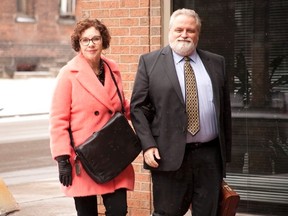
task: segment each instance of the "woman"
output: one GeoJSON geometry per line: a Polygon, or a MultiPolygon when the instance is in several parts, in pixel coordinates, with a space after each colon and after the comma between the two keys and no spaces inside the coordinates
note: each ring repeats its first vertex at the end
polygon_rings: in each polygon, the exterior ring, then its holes
{"type": "MultiPolygon", "coordinates": [[[[119,69],[115,62],[101,55],[102,51],[109,47],[111,37],[106,26],[96,19],[87,19],[78,22],[71,37],[72,47],[78,54],[61,69],[57,77],[57,81],[52,100],[50,119],[50,132],[51,138],[50,145],[53,158],[58,162],[59,178],[65,195],[74,197],[76,210],[78,216],[98,216],[96,195],[101,195],[106,209],[106,215],[113,216],[123,216],[127,214],[127,190],[133,190],[134,186],[134,171],[131,164],[119,175],[109,182],[102,184],[98,184],[91,179],[80,164],[80,171],[76,169],[74,160],[75,154],[70,144],[69,131],[70,127],[74,141],[75,146],[79,145],[95,131],[99,130],[116,112],[121,111],[121,103],[108,66],[109,65],[114,76],[123,98],[124,98],[123,89],[119,69]]],[[[130,118],[129,102],[125,99],[123,100],[126,117],[130,118]]]]}

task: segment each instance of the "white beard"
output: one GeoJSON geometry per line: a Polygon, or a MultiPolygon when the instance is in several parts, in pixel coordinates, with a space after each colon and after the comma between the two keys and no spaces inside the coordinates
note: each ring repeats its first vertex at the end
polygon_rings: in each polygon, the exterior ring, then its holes
{"type": "Polygon", "coordinates": [[[173,51],[182,56],[188,56],[193,52],[196,47],[196,46],[191,39],[190,42],[184,41],[182,41],[174,40],[172,43],[170,40],[170,47],[171,47],[173,51]]]}

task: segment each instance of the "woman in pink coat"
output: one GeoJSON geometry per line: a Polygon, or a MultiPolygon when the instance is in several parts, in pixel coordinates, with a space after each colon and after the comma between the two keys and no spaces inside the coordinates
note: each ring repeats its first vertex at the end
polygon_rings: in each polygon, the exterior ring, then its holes
{"type": "MultiPolygon", "coordinates": [[[[95,131],[99,130],[116,112],[121,111],[121,102],[117,93],[116,87],[112,79],[108,65],[109,65],[114,76],[123,98],[124,98],[123,89],[120,73],[118,67],[115,62],[101,55],[102,50],[109,47],[111,37],[106,26],[97,20],[86,19],[77,23],[76,27],[71,37],[72,47],[78,54],[61,69],[57,77],[57,81],[52,100],[50,119],[50,131],[51,139],[50,144],[52,156],[58,162],[59,178],[63,190],[66,195],[74,198],[78,216],[98,216],[97,203],[97,195],[101,195],[106,209],[106,215],[113,216],[123,216],[127,214],[127,190],[133,190],[134,186],[134,171],[131,164],[119,175],[109,182],[102,184],[98,184],[91,179],[80,164],[80,174],[76,172],[74,159],[75,155],[73,148],[71,147],[68,129],[71,128],[75,146],[79,145],[95,131]]],[[[124,103],[126,117],[130,118],[129,102],[123,99],[124,103]]]]}

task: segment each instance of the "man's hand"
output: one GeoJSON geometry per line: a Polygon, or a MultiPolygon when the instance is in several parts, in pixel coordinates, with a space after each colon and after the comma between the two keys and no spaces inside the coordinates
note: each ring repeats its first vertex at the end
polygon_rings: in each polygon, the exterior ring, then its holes
{"type": "Polygon", "coordinates": [[[159,162],[161,158],[160,157],[159,152],[157,148],[154,147],[149,149],[144,152],[144,157],[145,163],[151,167],[156,168],[160,165],[159,164],[158,162],[159,162]]]}

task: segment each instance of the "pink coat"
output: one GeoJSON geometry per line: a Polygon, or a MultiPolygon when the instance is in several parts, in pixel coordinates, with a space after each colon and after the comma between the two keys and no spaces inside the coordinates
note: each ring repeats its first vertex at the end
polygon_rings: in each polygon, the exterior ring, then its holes
{"type": "MultiPolygon", "coordinates": [[[[66,187],[61,185],[64,193],[68,196],[83,196],[109,193],[121,188],[126,188],[130,190],[134,190],[134,171],[131,164],[118,176],[109,182],[102,184],[98,184],[93,181],[81,166],[81,173],[78,177],[75,172],[74,160],[75,154],[70,144],[69,134],[67,130],[71,125],[75,146],[80,144],[95,131],[101,129],[104,124],[114,115],[116,111],[121,111],[121,104],[108,67],[105,63],[105,85],[103,86],[97,78],[93,71],[83,56],[79,53],[61,69],[58,75],[52,100],[50,114],[50,144],[52,157],[54,158],[60,155],[70,155],[70,159],[73,169],[73,179],[72,186],[66,187]]],[[[123,89],[119,70],[115,62],[102,56],[101,56],[109,65],[116,79],[119,88],[122,94],[122,98],[124,98],[123,89]]],[[[124,99],[124,105],[126,112],[126,117],[130,118],[130,110],[128,101],[124,99]]]]}

